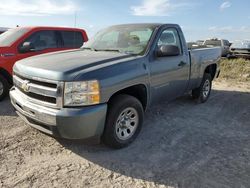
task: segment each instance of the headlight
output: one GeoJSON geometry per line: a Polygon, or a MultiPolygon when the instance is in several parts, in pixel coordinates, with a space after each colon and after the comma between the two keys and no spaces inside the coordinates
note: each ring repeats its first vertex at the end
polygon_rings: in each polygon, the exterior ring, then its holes
{"type": "Polygon", "coordinates": [[[97,104],[100,102],[100,95],[99,88],[99,84],[97,80],[92,80],[94,81],[73,82],[65,82],[64,97],[64,106],[83,106],[97,104]]]}

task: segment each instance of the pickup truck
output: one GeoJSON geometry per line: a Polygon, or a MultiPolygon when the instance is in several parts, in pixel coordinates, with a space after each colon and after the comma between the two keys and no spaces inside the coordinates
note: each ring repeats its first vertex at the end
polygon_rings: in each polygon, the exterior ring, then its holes
{"type": "Polygon", "coordinates": [[[230,47],[231,43],[228,40],[224,39],[220,39],[214,38],[212,39],[208,39],[204,41],[203,45],[208,46],[220,47],[221,49],[221,56],[224,57],[229,57],[230,47]]]}
{"type": "Polygon", "coordinates": [[[50,27],[40,27],[18,27],[14,29],[10,29],[4,33],[0,35],[0,102],[7,95],[12,84],[12,68],[16,61],[29,57],[41,54],[63,50],[80,48],[88,39],[87,35],[85,31],[81,29],[72,28],[50,27]]]}
{"type": "Polygon", "coordinates": [[[160,102],[172,100],[191,90],[193,98],[202,103],[208,99],[211,91],[212,80],[217,77],[220,71],[218,61],[221,55],[221,48],[215,48],[197,49],[192,51],[188,50],[184,36],[180,27],[174,24],[127,24],[123,25],[112,26],[101,31],[80,49],[47,54],[21,60],[15,64],[13,77],[14,85],[10,92],[11,101],[19,116],[27,123],[33,127],[49,135],[69,139],[87,139],[96,138],[112,148],[121,148],[130,144],[138,135],[142,126],[145,111],[153,105],[160,102]]]}

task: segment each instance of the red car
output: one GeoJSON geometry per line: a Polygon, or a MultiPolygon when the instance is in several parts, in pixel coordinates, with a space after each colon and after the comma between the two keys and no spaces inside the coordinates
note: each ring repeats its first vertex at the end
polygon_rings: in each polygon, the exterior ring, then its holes
{"type": "Polygon", "coordinates": [[[19,28],[11,29],[0,35],[0,102],[8,93],[9,88],[12,84],[12,68],[16,61],[32,56],[46,53],[70,49],[80,48],[88,39],[87,35],[85,31],[81,29],[70,28],[50,27],[17,27],[19,28]]]}

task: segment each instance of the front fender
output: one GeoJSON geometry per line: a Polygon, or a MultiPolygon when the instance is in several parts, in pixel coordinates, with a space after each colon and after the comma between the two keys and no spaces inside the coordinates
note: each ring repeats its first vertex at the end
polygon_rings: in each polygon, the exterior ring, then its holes
{"type": "Polygon", "coordinates": [[[109,66],[94,68],[95,67],[90,68],[95,70],[87,72],[78,75],[76,79],[77,81],[90,80],[96,79],[100,82],[101,103],[105,103],[108,102],[112,95],[123,89],[136,85],[141,84],[148,86],[149,84],[149,74],[146,63],[148,62],[145,57],[141,57],[129,61],[121,62],[109,65],[109,66]]]}

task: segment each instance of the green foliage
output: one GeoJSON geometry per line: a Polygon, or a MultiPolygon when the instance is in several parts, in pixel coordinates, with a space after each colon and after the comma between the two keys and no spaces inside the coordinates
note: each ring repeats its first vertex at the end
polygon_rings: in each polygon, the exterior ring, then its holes
{"type": "Polygon", "coordinates": [[[250,60],[242,59],[224,59],[224,58],[220,60],[220,69],[221,67],[220,79],[230,79],[238,81],[250,81],[250,60]]]}

